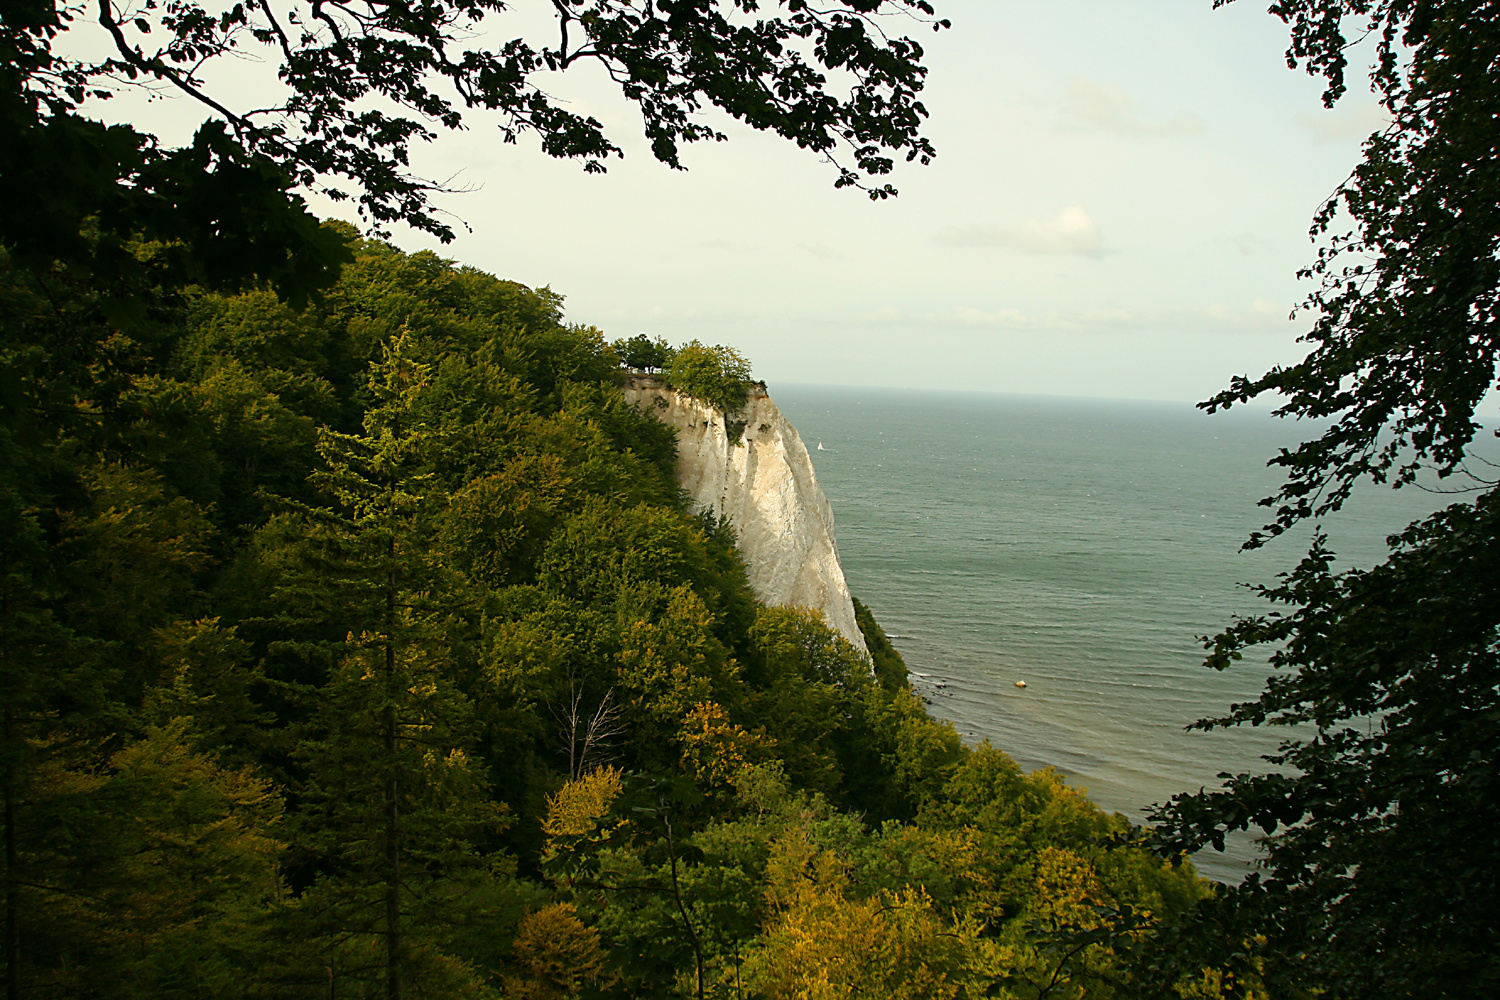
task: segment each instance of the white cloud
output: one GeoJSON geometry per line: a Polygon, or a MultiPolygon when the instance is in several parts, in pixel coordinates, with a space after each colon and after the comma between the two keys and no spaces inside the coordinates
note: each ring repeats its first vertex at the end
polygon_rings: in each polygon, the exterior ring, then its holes
{"type": "Polygon", "coordinates": [[[765,248],[755,244],[720,237],[712,239],[698,241],[695,246],[700,249],[734,253],[759,252],[765,248]]]}
{"type": "Polygon", "coordinates": [[[717,305],[711,308],[674,304],[669,305],[637,303],[629,305],[595,307],[588,310],[586,319],[579,317],[578,321],[605,327],[610,339],[620,335],[614,331],[629,328],[641,333],[666,334],[669,341],[677,335],[670,330],[662,330],[661,325],[688,324],[706,325],[735,323],[763,315],[756,310],[728,305],[717,305]]]}
{"type": "Polygon", "coordinates": [[[858,318],[858,322],[865,325],[885,326],[905,324],[908,318],[903,311],[893,306],[885,306],[862,315],[858,318]]]}
{"type": "Polygon", "coordinates": [[[846,255],[821,243],[803,241],[797,244],[797,249],[801,250],[818,259],[825,260],[840,260],[847,259],[846,255]]]}
{"type": "Polygon", "coordinates": [[[1274,323],[1279,323],[1290,320],[1290,307],[1283,305],[1278,305],[1263,299],[1255,299],[1247,309],[1247,315],[1254,319],[1274,323]]]}
{"type": "Polygon", "coordinates": [[[1141,320],[1133,311],[1122,308],[1095,308],[1073,314],[1072,321],[1081,326],[1089,328],[1133,328],[1141,325],[1141,320]]]}
{"type": "Polygon", "coordinates": [[[1033,314],[1011,307],[986,308],[962,306],[926,312],[909,312],[891,305],[858,316],[858,324],[868,326],[970,330],[1018,331],[1082,334],[1165,332],[1212,334],[1257,333],[1284,327],[1287,320],[1287,307],[1257,298],[1246,304],[1227,305],[1216,302],[1198,306],[1171,308],[1133,308],[1106,306],[1033,314]]]}
{"type": "Polygon", "coordinates": [[[1287,319],[1287,310],[1261,298],[1247,304],[1231,305],[1212,303],[1203,306],[1160,309],[1144,308],[1101,307],[1048,314],[1039,324],[1044,328],[1081,333],[1103,333],[1115,331],[1154,332],[1171,331],[1185,333],[1226,334],[1262,332],[1283,327],[1287,319]]]}
{"type": "Polygon", "coordinates": [[[1308,131],[1316,143],[1320,144],[1360,140],[1375,132],[1383,129],[1391,122],[1381,105],[1370,103],[1352,104],[1342,103],[1332,109],[1299,112],[1295,117],[1297,124],[1308,131]]]}
{"type": "Polygon", "coordinates": [[[1098,83],[1082,76],[1069,78],[1064,107],[1070,117],[1101,129],[1125,135],[1168,136],[1196,136],[1206,131],[1200,118],[1186,111],[1180,111],[1165,121],[1149,121],[1126,94],[1116,86],[1098,83]]]}
{"type": "Polygon", "coordinates": [[[856,321],[862,326],[896,326],[910,328],[1013,329],[1024,328],[1033,322],[1023,311],[1012,308],[1000,308],[989,310],[968,306],[918,313],[910,313],[897,307],[888,305],[860,315],[856,321]]]}
{"type": "Polygon", "coordinates": [[[1208,333],[1246,333],[1263,332],[1283,328],[1288,320],[1289,307],[1258,298],[1247,304],[1227,305],[1218,301],[1198,307],[1169,310],[1146,317],[1149,326],[1165,330],[1208,333]]]}
{"type": "Polygon", "coordinates": [[[1002,308],[989,312],[975,307],[960,307],[935,314],[928,318],[931,325],[948,326],[1012,329],[1025,326],[1031,322],[1026,314],[1019,310],[1011,308],[1002,308]]]}
{"type": "Polygon", "coordinates": [[[998,246],[1035,254],[1068,254],[1092,257],[1103,256],[1101,235],[1098,226],[1082,206],[1070,206],[1061,210],[1055,218],[1049,220],[1029,219],[1016,226],[1001,228],[974,227],[948,230],[938,235],[937,243],[957,247],[998,246]]]}
{"type": "Polygon", "coordinates": [[[1257,234],[1246,232],[1204,241],[1201,246],[1215,250],[1232,249],[1244,256],[1254,256],[1275,250],[1277,245],[1257,234]]]}

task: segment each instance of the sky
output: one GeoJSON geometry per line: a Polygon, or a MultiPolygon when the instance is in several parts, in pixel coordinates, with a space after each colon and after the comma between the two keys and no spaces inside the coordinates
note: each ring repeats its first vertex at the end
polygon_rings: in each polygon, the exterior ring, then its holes
{"type": "MultiPolygon", "coordinates": [[[[416,152],[415,169],[466,190],[438,200],[469,227],[447,246],[408,230],[393,235],[404,250],[431,248],[459,262],[565,295],[568,320],[600,327],[610,339],[638,334],[734,345],[768,383],[791,382],[1190,401],[1208,397],[1235,375],[1299,359],[1308,319],[1287,319],[1308,289],[1294,274],[1315,255],[1306,231],[1313,214],[1358,161],[1360,141],[1381,123],[1377,104],[1356,85],[1334,111],[1321,109],[1321,82],[1285,67],[1286,27],[1251,1],[1213,9],[1210,0],[934,0],[953,29],[935,34],[916,24],[911,33],[927,48],[929,134],[940,154],[929,167],[901,164],[892,179],[901,196],[881,203],[833,186],[834,168],[788,142],[710,117],[731,139],[687,148],[684,172],[670,170],[648,155],[631,108],[596,74],[570,72],[548,82],[547,90],[604,121],[627,154],[601,176],[544,156],[528,138],[507,146],[482,118],[416,152]]],[[[145,112],[125,100],[109,110],[185,136],[203,115],[186,102],[158,101],[145,112]]],[[[497,31],[545,13],[529,2],[497,22],[497,31]]]]}

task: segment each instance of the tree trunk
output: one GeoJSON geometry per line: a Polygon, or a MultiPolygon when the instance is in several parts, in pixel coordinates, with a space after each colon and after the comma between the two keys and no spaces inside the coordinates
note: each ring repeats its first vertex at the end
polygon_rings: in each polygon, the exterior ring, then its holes
{"type": "Polygon", "coordinates": [[[664,808],[663,812],[672,881],[673,895],[694,951],[696,972],[696,1000],[703,1000],[704,992],[704,960],[700,941],[688,913],[680,890],[676,857],[671,824],[664,808]]]}
{"type": "MultiPolygon", "coordinates": [[[[12,741],[16,738],[14,712],[11,697],[5,697],[3,725],[4,748],[8,758],[3,775],[3,813],[5,865],[5,917],[4,938],[6,981],[6,1000],[18,1000],[20,992],[20,926],[17,896],[18,888],[18,856],[16,840],[16,774],[17,764],[12,741]]],[[[0,597],[0,620],[8,621],[10,613],[10,589],[7,585],[0,597]]]]}
{"type": "MultiPolygon", "coordinates": [[[[396,767],[397,721],[395,702],[396,694],[396,654],[395,645],[396,593],[393,569],[388,582],[386,609],[385,675],[386,687],[383,714],[383,734],[388,770],[385,789],[386,827],[385,847],[386,877],[385,907],[386,913],[387,1000],[402,1000],[402,946],[401,931],[399,787],[396,767]]],[[[389,554],[394,566],[395,542],[392,538],[389,554]]]]}
{"type": "MultiPolygon", "coordinates": [[[[5,851],[5,934],[6,1000],[18,1000],[20,989],[20,931],[17,898],[17,881],[16,870],[18,865],[16,835],[14,767],[7,766],[4,773],[3,812],[5,851]]],[[[11,709],[7,703],[4,719],[4,739],[8,749],[13,736],[13,721],[11,709]]]]}

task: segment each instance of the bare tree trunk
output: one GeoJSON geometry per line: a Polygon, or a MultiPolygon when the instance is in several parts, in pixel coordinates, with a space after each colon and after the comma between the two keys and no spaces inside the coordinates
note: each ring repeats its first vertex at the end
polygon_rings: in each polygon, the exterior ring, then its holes
{"type": "Polygon", "coordinates": [[[582,697],[582,686],[570,679],[570,697],[566,723],[567,732],[566,736],[568,759],[568,772],[571,780],[577,780],[580,776],[580,764],[578,748],[578,735],[580,724],[579,710],[582,697]]]}
{"type": "Polygon", "coordinates": [[[553,717],[558,723],[568,759],[568,773],[571,780],[576,780],[593,769],[609,762],[612,758],[604,753],[612,739],[623,731],[619,722],[620,710],[613,700],[613,686],[608,690],[590,720],[585,724],[582,712],[585,687],[570,674],[569,683],[569,698],[566,709],[560,713],[556,708],[552,709],[553,717]]]}
{"type": "Polygon", "coordinates": [[[606,693],[588,725],[579,762],[580,775],[588,770],[589,761],[593,758],[600,767],[612,758],[602,755],[610,740],[621,733],[622,729],[618,722],[620,712],[618,706],[613,704],[614,687],[611,687],[606,693]]]}

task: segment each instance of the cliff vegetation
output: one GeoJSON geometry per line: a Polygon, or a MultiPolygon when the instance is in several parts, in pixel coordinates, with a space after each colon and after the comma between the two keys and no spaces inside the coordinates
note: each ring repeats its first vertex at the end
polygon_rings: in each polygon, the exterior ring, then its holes
{"type": "Polygon", "coordinates": [[[695,339],[679,347],[674,347],[661,338],[649,338],[643,333],[632,338],[614,341],[612,347],[622,364],[633,370],[648,373],[661,372],[671,387],[715,408],[729,420],[742,409],[755,382],[749,361],[736,349],[722,345],[705,345],[695,339]]]}

